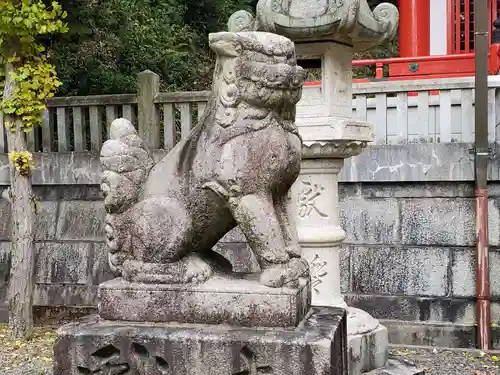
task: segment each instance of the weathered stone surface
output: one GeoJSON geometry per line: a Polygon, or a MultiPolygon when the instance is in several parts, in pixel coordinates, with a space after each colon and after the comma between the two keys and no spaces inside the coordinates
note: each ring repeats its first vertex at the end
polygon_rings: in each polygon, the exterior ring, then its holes
{"type": "Polygon", "coordinates": [[[277,375],[347,375],[346,334],[345,313],[342,309],[326,308],[314,308],[311,315],[297,328],[276,330],[239,328],[216,325],[191,325],[103,322],[91,317],[87,322],[69,324],[60,328],[54,351],[54,375],[80,375],[84,373],[97,373],[100,369],[103,373],[124,374],[227,375],[270,373],[277,375]]]}
{"type": "MultiPolygon", "coordinates": [[[[474,182],[474,170],[473,161],[469,157],[469,149],[473,148],[473,144],[459,143],[422,143],[420,144],[388,145],[369,145],[361,155],[345,160],[345,165],[340,174],[340,182],[385,182],[428,182],[433,184],[437,181],[474,182]],[[431,165],[431,159],[435,159],[431,165]],[[374,161],[378,162],[378,167],[374,161]]],[[[43,153],[35,154],[35,161],[37,165],[37,174],[32,178],[35,185],[91,185],[98,186],[100,182],[97,156],[89,153],[43,153]]],[[[7,164],[7,154],[0,154],[0,190],[9,184],[8,167],[4,171],[1,166],[7,164]]],[[[489,181],[496,181],[500,179],[500,160],[493,159],[489,173],[489,181]]],[[[153,160],[161,160],[165,155],[165,150],[153,150],[153,160]]],[[[492,192],[498,191],[493,185],[492,192]]],[[[498,148],[495,144],[491,148],[498,148]]],[[[454,190],[447,190],[448,194],[454,190]]]]}
{"type": "MultiPolygon", "coordinates": [[[[459,297],[475,297],[476,263],[476,252],[474,248],[468,249],[455,249],[452,253],[452,262],[451,281],[452,295],[459,297]]],[[[492,296],[496,297],[500,297],[500,280],[496,275],[500,275],[500,253],[494,249],[490,249],[489,264],[490,284],[492,296]]]]}
{"type": "Polygon", "coordinates": [[[213,89],[207,108],[195,129],[162,159],[156,163],[132,124],[124,119],[116,119],[110,126],[110,139],[104,143],[100,153],[101,183],[107,213],[105,230],[111,269],[128,281],[141,283],[180,284],[200,283],[211,277],[214,267],[205,257],[215,258],[211,249],[225,234],[238,225],[244,234],[262,270],[260,281],[269,287],[296,286],[300,277],[308,273],[308,263],[302,258],[295,225],[289,214],[288,191],[299,174],[302,155],[302,142],[295,124],[295,107],[300,97],[305,71],[296,64],[294,44],[288,39],[278,35],[260,32],[225,32],[210,34],[209,43],[217,58],[213,89]]]}
{"type": "Polygon", "coordinates": [[[71,284],[88,284],[90,275],[89,266],[90,253],[92,244],[88,243],[45,243],[35,245],[37,252],[35,269],[36,273],[35,279],[37,283],[48,284],[54,283],[71,284]]]}
{"type": "Polygon", "coordinates": [[[242,242],[246,242],[246,240],[245,236],[239,227],[235,227],[223,236],[220,240],[220,242],[226,242],[233,243],[242,242]]]}
{"type": "Polygon", "coordinates": [[[99,314],[103,319],[129,321],[223,324],[254,327],[295,327],[305,316],[309,310],[311,297],[310,287],[307,280],[302,279],[299,289],[276,289],[260,285],[255,275],[236,277],[216,275],[200,285],[180,285],[166,284],[156,285],[129,283],[119,278],[99,285],[99,314]]]}
{"type": "MultiPolygon", "coordinates": [[[[473,148],[473,144],[455,143],[414,143],[416,144],[386,145],[371,145],[361,154],[347,160],[340,176],[341,182],[388,181],[469,181],[474,181],[474,164],[470,157],[469,150],[473,148]]],[[[490,169],[490,179],[497,179],[498,174],[496,165],[490,169]]],[[[494,164],[499,162],[494,160],[494,164]]]]}
{"type": "MultiPolygon", "coordinates": [[[[339,184],[339,194],[341,201],[350,198],[378,199],[391,198],[449,198],[466,197],[470,198],[474,197],[474,184],[470,182],[422,182],[409,184],[404,182],[388,182],[379,181],[368,183],[343,182],[339,184]]],[[[489,191],[490,196],[496,193],[498,197],[499,191],[489,191]]],[[[490,186],[496,185],[492,182],[490,186]]]]}
{"type": "MultiPolygon", "coordinates": [[[[488,185],[488,194],[490,198],[499,198],[500,196],[500,184],[499,182],[494,180],[492,182],[491,179],[488,185]]],[[[450,186],[456,185],[456,183],[451,183],[450,186]]],[[[471,186],[474,187],[474,185],[471,186]]],[[[474,194],[470,195],[473,196],[473,195],[474,194]]]]}
{"type": "Polygon", "coordinates": [[[61,201],[60,206],[59,218],[57,225],[57,239],[64,240],[77,240],[102,241],[104,238],[104,233],[105,211],[101,201],[61,201]]]}
{"type": "Polygon", "coordinates": [[[94,285],[78,285],[56,284],[35,284],[34,295],[34,306],[50,306],[83,307],[95,307],[97,304],[97,296],[98,288],[94,285]]]}
{"type": "Polygon", "coordinates": [[[341,224],[346,233],[345,243],[378,244],[385,244],[389,245],[399,242],[400,234],[400,229],[399,208],[398,201],[394,199],[373,199],[353,198],[349,197],[340,201],[340,214],[341,224]]]}
{"type": "MultiPolygon", "coordinates": [[[[49,240],[54,239],[56,230],[56,222],[58,202],[39,202],[37,209],[35,232],[35,240],[49,240]]],[[[6,241],[10,240],[12,228],[10,203],[4,199],[0,199],[0,212],[2,216],[2,219],[0,223],[0,241],[6,241]]]]}
{"type": "Polygon", "coordinates": [[[473,208],[473,200],[465,198],[447,199],[405,199],[400,202],[401,210],[402,243],[410,245],[433,245],[456,246],[472,246],[475,242],[475,214],[473,208]]]}
{"type": "Polygon", "coordinates": [[[114,277],[109,265],[107,247],[105,243],[94,243],[91,252],[91,271],[90,276],[92,285],[97,285],[103,282],[113,279],[114,277]]]}
{"type": "MultiPolygon", "coordinates": [[[[452,253],[451,291],[452,295],[458,297],[470,297],[475,296],[475,279],[476,261],[475,252],[472,247],[468,249],[455,249],[452,253]]],[[[492,266],[491,261],[493,257],[490,253],[490,267],[492,266]]],[[[490,278],[492,282],[494,278],[490,278]]]]}
{"type": "MultiPolygon", "coordinates": [[[[34,153],[34,164],[38,167],[34,169],[32,179],[34,185],[43,184],[98,184],[99,163],[97,155],[90,153],[34,153]]],[[[10,181],[8,158],[6,154],[0,154],[0,184],[8,185],[10,181]]]]}
{"type": "Polygon", "coordinates": [[[334,41],[339,44],[351,45],[358,50],[370,49],[393,38],[397,30],[399,17],[398,9],[391,3],[383,3],[371,10],[366,0],[326,1],[289,0],[280,2],[259,1],[256,8],[256,17],[245,11],[246,17],[241,16],[242,11],[238,12],[231,17],[238,16],[240,22],[234,21],[229,23],[230,31],[251,30],[261,30],[286,36],[296,41],[314,41],[323,40],[334,41]]]}
{"type": "Polygon", "coordinates": [[[231,263],[232,268],[233,272],[242,273],[254,273],[260,271],[260,267],[257,260],[254,255],[249,246],[246,242],[234,243],[224,242],[218,241],[220,242],[211,249],[221,255],[231,263]]]}
{"type": "MultiPolygon", "coordinates": [[[[349,293],[345,296],[348,305],[362,309],[379,319],[424,322],[434,322],[453,323],[457,325],[468,324],[468,325],[475,324],[475,301],[473,297],[467,298],[429,297],[407,296],[375,295],[365,295],[349,293]]],[[[500,322],[500,303],[494,301],[491,305],[491,316],[493,322],[500,322]]]]}
{"type": "MultiPolygon", "coordinates": [[[[475,347],[476,336],[476,332],[473,325],[453,325],[444,323],[428,322],[424,323],[420,322],[388,321],[383,321],[383,323],[388,329],[390,342],[405,345],[412,345],[438,347],[463,348],[471,348],[475,347]]],[[[498,342],[494,342],[494,347],[498,347],[498,342]]]]}
{"type": "MultiPolygon", "coordinates": [[[[399,145],[369,145],[362,154],[346,160],[340,175],[340,182],[384,182],[428,182],[433,184],[437,181],[474,182],[474,165],[469,153],[474,144],[460,143],[418,143],[399,145]]],[[[37,166],[37,172],[33,179],[34,185],[93,185],[98,186],[100,182],[98,160],[96,155],[88,153],[40,153],[35,155],[35,162],[37,166]]],[[[0,190],[9,184],[8,168],[1,168],[8,165],[6,153],[0,156],[0,190]]],[[[500,180],[500,160],[493,159],[489,172],[489,181],[496,181],[500,180]]],[[[153,160],[161,160],[165,155],[165,150],[153,150],[153,160]]],[[[489,146],[496,150],[497,145],[493,144],[489,146]]]]}
{"type": "Polygon", "coordinates": [[[351,247],[344,245],[342,245],[340,252],[340,270],[341,292],[345,293],[349,291],[351,287],[351,280],[350,261],[351,247]]]}
{"type": "MultiPolygon", "coordinates": [[[[490,246],[500,246],[500,198],[494,198],[488,200],[488,232],[489,242],[490,246]]],[[[474,218],[471,219],[475,220],[474,218]]]]}
{"type": "Polygon", "coordinates": [[[366,373],[363,375],[426,375],[426,370],[418,368],[414,365],[410,364],[410,361],[404,362],[397,360],[389,359],[383,368],[366,373]]]}
{"type": "Polygon", "coordinates": [[[10,243],[4,242],[0,242],[0,308],[3,301],[6,301],[7,293],[8,283],[10,272],[10,243]]]}
{"type": "Polygon", "coordinates": [[[33,186],[35,196],[41,201],[69,201],[73,200],[82,201],[102,201],[103,199],[102,193],[98,185],[86,185],[72,184],[70,185],[39,185],[33,186]]]}
{"type": "Polygon", "coordinates": [[[448,267],[450,255],[446,249],[438,248],[396,248],[351,246],[352,291],[360,293],[416,295],[439,296],[444,296],[448,294],[448,267]]]}
{"type": "Polygon", "coordinates": [[[39,241],[42,240],[51,240],[55,238],[56,232],[56,221],[55,219],[57,216],[58,203],[56,202],[45,201],[38,204],[38,209],[36,219],[35,240],[39,241]]]}
{"type": "MultiPolygon", "coordinates": [[[[389,338],[390,342],[395,344],[440,347],[457,348],[461,349],[466,348],[474,348],[476,344],[477,331],[475,325],[457,325],[438,322],[415,322],[393,321],[382,321],[389,331],[389,338]]],[[[492,350],[500,350],[500,328],[496,327],[492,327],[492,350]]]]}
{"type": "Polygon", "coordinates": [[[10,203],[4,199],[0,199],[0,211],[2,215],[2,220],[0,220],[0,241],[6,241],[10,240],[12,228],[11,230],[11,220],[10,218],[11,214],[10,203]]]}
{"type": "Polygon", "coordinates": [[[378,324],[378,327],[371,331],[360,334],[348,336],[349,354],[349,370],[351,374],[360,374],[370,370],[382,367],[386,364],[387,358],[387,348],[389,344],[387,327],[378,324]]]}
{"type": "MultiPolygon", "coordinates": [[[[355,300],[352,294],[348,294],[346,300],[349,305],[364,309],[377,318],[386,319],[444,322],[460,324],[472,324],[474,320],[474,304],[472,300],[475,292],[474,283],[475,252],[472,247],[468,249],[451,248],[451,254],[458,254],[453,259],[449,274],[450,294],[459,297],[455,299],[437,299],[433,297],[407,297],[401,296],[393,299],[389,296],[380,296],[377,285],[355,300]]],[[[362,197],[368,200],[372,198],[406,198],[419,197],[431,201],[435,197],[473,197],[473,184],[452,182],[418,184],[390,183],[390,186],[380,183],[361,184],[340,183],[340,194],[345,196],[362,197]]],[[[88,294],[81,297],[75,296],[82,290],[69,285],[57,285],[48,292],[44,286],[43,297],[38,300],[50,306],[62,305],[66,302],[76,303],[78,298],[83,305],[96,307],[97,301],[94,292],[93,297],[88,294]]],[[[113,278],[107,262],[107,249],[103,243],[95,243],[95,259],[90,259],[92,284],[94,285],[113,278]]],[[[492,202],[500,195],[500,184],[493,182],[489,185],[491,198],[490,203],[490,236],[492,245],[496,228],[491,222],[491,217],[495,215],[496,205],[492,202]]],[[[349,286],[350,273],[347,252],[341,253],[341,282],[343,293],[352,290],[349,286]]],[[[71,198],[70,192],[74,185],[65,187],[61,193],[61,187],[54,187],[55,194],[48,192],[42,196],[54,203],[60,198],[71,198]]],[[[500,322],[500,317],[495,302],[492,309],[494,321],[500,322]]],[[[495,296],[500,289],[492,272],[492,280],[495,296]]],[[[6,290],[6,282],[0,289],[0,301],[4,301],[6,290]]],[[[8,260],[5,259],[2,275],[8,278],[8,260]]],[[[490,258],[492,269],[496,272],[496,254],[490,258]]],[[[237,229],[231,232],[241,235],[237,239],[244,239],[240,231],[237,229]]],[[[383,275],[385,280],[393,277],[393,273],[383,275]]],[[[229,248],[233,247],[242,248],[240,244],[229,244],[229,248]]],[[[2,243],[5,249],[9,249],[10,243],[2,243]]],[[[397,284],[395,280],[390,280],[391,285],[397,284]]],[[[243,271],[244,268],[238,269],[233,266],[234,270],[243,271]]],[[[5,224],[4,220],[0,222],[0,227],[5,224]]],[[[0,199],[0,207],[5,202],[0,199]]],[[[235,256],[237,250],[231,250],[235,256]]],[[[83,193],[80,197],[87,199],[83,193]]],[[[399,251],[398,247],[391,251],[399,251]]],[[[492,254],[497,252],[492,248],[492,254]]],[[[444,250],[439,246],[438,251],[444,250]]],[[[236,259],[241,256],[238,252],[236,259]]],[[[387,281],[380,281],[381,285],[387,281]]],[[[94,186],[94,191],[99,188],[94,186]]],[[[403,278],[400,283],[405,283],[403,278]]],[[[90,193],[88,199],[92,199],[90,193]]]]}

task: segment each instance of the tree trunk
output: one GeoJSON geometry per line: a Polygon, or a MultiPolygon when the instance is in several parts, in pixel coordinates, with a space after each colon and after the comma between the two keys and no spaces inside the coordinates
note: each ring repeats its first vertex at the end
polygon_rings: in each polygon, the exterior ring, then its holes
{"type": "MultiPolygon", "coordinates": [[[[10,175],[11,179],[10,194],[12,216],[11,265],[9,288],[9,324],[12,336],[19,339],[27,339],[31,337],[33,328],[33,313],[32,309],[33,299],[34,259],[35,254],[34,245],[35,202],[33,198],[33,190],[30,176],[22,176],[11,161],[10,164],[10,175]]],[[[21,129],[20,120],[15,116],[7,115],[5,120],[16,125],[15,132],[7,131],[8,151],[26,151],[27,147],[24,133],[21,129]]],[[[10,74],[14,69],[13,64],[7,63],[5,67],[6,78],[4,94],[4,101],[12,97],[16,82],[10,79],[10,74]]]]}

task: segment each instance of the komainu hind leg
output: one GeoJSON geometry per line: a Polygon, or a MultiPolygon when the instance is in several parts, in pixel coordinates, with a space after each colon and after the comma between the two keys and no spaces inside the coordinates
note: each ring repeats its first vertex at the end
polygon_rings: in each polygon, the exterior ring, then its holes
{"type": "Polygon", "coordinates": [[[199,283],[208,279],[212,274],[212,266],[199,255],[191,252],[192,219],[181,203],[172,198],[161,197],[148,199],[139,203],[135,210],[134,216],[130,221],[130,230],[134,233],[133,246],[134,257],[124,262],[123,267],[123,277],[130,282],[170,284],[175,283],[199,283]]]}

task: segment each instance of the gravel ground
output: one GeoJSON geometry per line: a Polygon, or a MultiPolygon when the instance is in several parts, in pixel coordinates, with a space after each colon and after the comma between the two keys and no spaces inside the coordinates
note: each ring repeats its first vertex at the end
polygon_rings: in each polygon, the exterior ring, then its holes
{"type": "MultiPolygon", "coordinates": [[[[392,347],[390,351],[389,358],[404,364],[409,368],[416,368],[425,369],[425,373],[431,375],[500,375],[500,354],[486,354],[479,351],[461,351],[442,349],[430,349],[403,347],[392,347]]],[[[52,361],[52,347],[55,340],[55,326],[36,327],[33,339],[27,342],[17,341],[10,339],[7,326],[0,324],[0,375],[51,375],[52,361]]]]}
{"type": "Polygon", "coordinates": [[[52,366],[52,349],[55,339],[55,332],[56,328],[52,326],[36,327],[33,338],[28,342],[12,340],[9,335],[8,326],[4,324],[0,324],[0,375],[50,375],[52,366]]]}
{"type": "Polygon", "coordinates": [[[426,374],[433,375],[500,375],[500,354],[493,354],[489,355],[476,350],[474,351],[461,351],[436,348],[434,349],[410,348],[390,348],[390,357],[406,364],[410,367],[415,366],[420,369],[424,369],[426,374]]]}

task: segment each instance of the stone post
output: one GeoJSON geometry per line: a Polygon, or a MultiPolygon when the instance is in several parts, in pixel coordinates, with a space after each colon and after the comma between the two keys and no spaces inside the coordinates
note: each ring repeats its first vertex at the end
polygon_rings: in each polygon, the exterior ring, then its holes
{"type": "Polygon", "coordinates": [[[312,299],[315,306],[326,306],[347,307],[341,294],[340,281],[340,246],[346,235],[340,225],[338,210],[338,176],[343,164],[343,160],[326,158],[328,145],[316,143],[306,147],[305,153],[309,156],[315,154],[314,158],[302,160],[300,177],[292,188],[292,196],[295,203],[291,205],[295,217],[304,258],[309,262],[311,268],[312,284],[312,299]]]}

